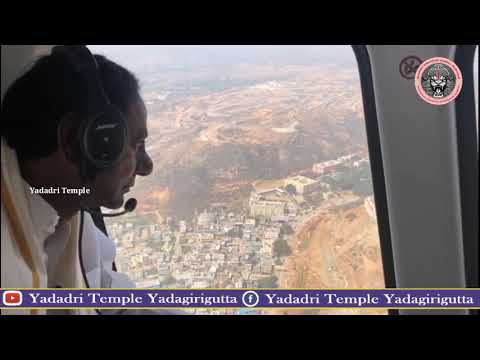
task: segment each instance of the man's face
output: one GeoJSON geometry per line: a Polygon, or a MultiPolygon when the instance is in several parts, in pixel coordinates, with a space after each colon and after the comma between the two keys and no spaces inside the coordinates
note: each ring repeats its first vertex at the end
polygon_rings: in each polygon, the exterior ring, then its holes
{"type": "Polygon", "coordinates": [[[147,120],[147,111],[144,103],[140,98],[130,105],[128,113],[126,115],[128,130],[128,134],[127,143],[121,157],[120,161],[113,167],[100,172],[96,177],[93,184],[94,197],[97,205],[106,207],[112,209],[116,209],[121,207],[124,201],[124,195],[134,186],[136,175],[145,176],[149,175],[153,169],[153,164],[145,149],[145,140],[148,135],[146,122],[147,120]]]}

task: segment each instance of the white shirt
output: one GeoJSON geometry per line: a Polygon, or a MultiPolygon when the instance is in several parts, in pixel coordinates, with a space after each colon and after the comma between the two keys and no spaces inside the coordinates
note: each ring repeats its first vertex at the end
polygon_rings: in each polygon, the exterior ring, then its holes
{"type": "MultiPolygon", "coordinates": [[[[114,242],[98,229],[89,213],[85,211],[82,241],[82,248],[80,252],[89,286],[93,288],[136,288],[135,283],[124,274],[112,270],[112,265],[116,256],[116,248],[114,242]]],[[[68,241],[71,229],[68,222],[59,222],[60,219],[55,209],[38,194],[32,194],[29,183],[23,181],[28,195],[27,200],[31,218],[34,225],[38,232],[42,247],[44,251],[42,256],[48,276],[48,288],[65,287],[58,282],[55,275],[57,267],[68,241]]],[[[114,314],[118,313],[129,314],[184,314],[178,311],[132,310],[102,310],[102,314],[114,314]]],[[[62,314],[62,311],[54,310],[46,313],[62,314]]]]}
{"type": "MultiPolygon", "coordinates": [[[[107,288],[118,285],[114,287],[135,287],[135,284],[122,274],[114,282],[112,276],[118,277],[113,274],[112,265],[116,255],[116,250],[113,241],[106,236],[98,228],[94,223],[89,213],[85,211],[83,229],[81,254],[90,287],[103,287],[107,288]],[[107,277],[102,278],[102,275],[107,277]]],[[[32,221],[37,230],[42,243],[41,246],[45,251],[43,255],[44,263],[48,273],[48,286],[54,288],[63,284],[56,284],[54,276],[56,267],[65,248],[71,230],[68,223],[59,223],[60,218],[54,208],[43,199],[40,195],[31,193],[29,184],[24,181],[24,184],[29,194],[27,197],[32,221]]]]}
{"type": "Polygon", "coordinates": [[[48,287],[53,288],[59,286],[54,280],[54,274],[56,266],[65,248],[69,235],[70,229],[66,223],[59,224],[59,216],[52,206],[45,201],[41,196],[30,191],[30,185],[24,180],[24,185],[26,189],[28,203],[30,212],[30,216],[34,225],[37,230],[41,242],[41,246],[44,250],[42,256],[48,276],[48,287]]]}

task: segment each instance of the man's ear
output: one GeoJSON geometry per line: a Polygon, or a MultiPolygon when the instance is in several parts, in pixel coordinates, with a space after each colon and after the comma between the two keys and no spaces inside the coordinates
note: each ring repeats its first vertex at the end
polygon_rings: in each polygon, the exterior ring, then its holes
{"type": "Polygon", "coordinates": [[[80,145],[78,142],[78,132],[80,128],[81,118],[78,114],[74,113],[66,113],[61,119],[58,126],[57,131],[57,142],[59,152],[65,160],[73,164],[78,165],[80,157],[80,145]]]}

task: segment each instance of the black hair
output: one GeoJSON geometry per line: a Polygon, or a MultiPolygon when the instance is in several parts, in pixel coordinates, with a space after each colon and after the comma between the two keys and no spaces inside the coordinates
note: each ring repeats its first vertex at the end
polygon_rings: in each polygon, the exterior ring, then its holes
{"type": "MultiPolygon", "coordinates": [[[[50,55],[44,56],[37,60],[29,71],[16,80],[6,92],[2,104],[1,115],[2,119],[1,136],[5,138],[8,145],[17,151],[17,156],[22,160],[36,159],[48,156],[57,150],[57,131],[61,118],[68,113],[76,113],[82,116],[86,113],[88,96],[86,96],[87,87],[83,78],[66,59],[57,52],[53,51],[50,55]]],[[[98,65],[98,69],[101,81],[106,94],[110,101],[114,105],[126,116],[130,104],[140,97],[138,80],[130,71],[101,55],[94,55],[98,65]]]]}

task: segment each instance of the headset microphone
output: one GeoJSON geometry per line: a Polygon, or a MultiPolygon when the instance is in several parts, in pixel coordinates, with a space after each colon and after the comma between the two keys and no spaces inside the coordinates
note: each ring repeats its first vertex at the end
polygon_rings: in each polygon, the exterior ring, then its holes
{"type": "Polygon", "coordinates": [[[100,214],[104,217],[114,217],[122,215],[126,213],[134,211],[137,205],[137,201],[135,198],[131,198],[126,201],[126,202],[124,206],[124,210],[118,213],[108,214],[110,213],[104,213],[100,211],[97,211],[89,209],[83,209],[86,211],[90,213],[100,214]]]}
{"type": "Polygon", "coordinates": [[[137,205],[137,201],[135,198],[131,198],[125,203],[124,208],[125,209],[121,212],[113,214],[107,214],[103,213],[101,214],[105,217],[114,217],[125,214],[126,213],[134,211],[137,205]]]}

